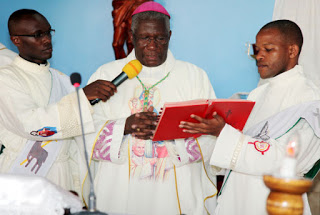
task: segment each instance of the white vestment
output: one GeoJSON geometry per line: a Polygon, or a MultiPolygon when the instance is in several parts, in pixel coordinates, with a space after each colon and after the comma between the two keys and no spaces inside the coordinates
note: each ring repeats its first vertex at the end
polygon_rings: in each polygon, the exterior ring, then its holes
{"type": "MultiPolygon", "coordinates": [[[[138,78],[126,81],[118,87],[118,92],[106,102],[100,102],[94,106],[95,113],[93,118],[110,120],[104,128],[97,140],[92,159],[99,160],[95,180],[95,187],[97,198],[97,209],[111,213],[134,214],[162,214],[174,215],[179,213],[200,215],[206,213],[205,204],[207,209],[212,213],[215,207],[215,197],[208,197],[215,194],[216,190],[213,184],[209,168],[207,176],[202,163],[201,154],[196,141],[192,138],[187,140],[181,139],[173,141],[157,142],[145,141],[134,138],[130,135],[123,135],[126,118],[132,114],[142,111],[144,100],[144,91],[138,78]],[[133,150],[133,144],[139,145],[141,152],[133,150]]],[[[144,67],[138,76],[147,89],[162,79],[170,72],[167,78],[151,89],[148,99],[148,107],[153,106],[157,114],[165,102],[173,102],[197,99],[204,99],[215,98],[215,94],[206,73],[195,65],[175,59],[169,50],[167,60],[161,65],[157,67],[144,67]]],[[[89,82],[99,79],[112,80],[121,72],[123,67],[131,60],[135,59],[134,49],[127,58],[119,60],[103,65],[94,73],[89,82]]],[[[214,140],[213,136],[203,136],[198,139],[206,165],[211,154],[214,140]]],[[[92,146],[93,141],[89,142],[92,146]]]]}
{"type": "MultiPolygon", "coordinates": [[[[5,65],[10,64],[17,55],[18,54],[8,49],[1,43],[0,44],[0,67],[5,65]]],[[[0,150],[2,146],[1,140],[0,143],[0,150]]]]}
{"type": "MultiPolygon", "coordinates": [[[[301,119],[291,130],[277,138],[271,138],[264,142],[263,140],[260,146],[255,144],[255,141],[261,141],[263,135],[269,135],[262,132],[258,135],[260,139],[245,135],[228,125],[225,126],[217,139],[216,144],[210,162],[213,165],[232,170],[222,190],[221,194],[218,198],[218,202],[216,213],[220,215],[246,214],[259,215],[267,214],[266,207],[266,202],[269,190],[264,184],[262,177],[265,174],[272,174],[278,171],[282,161],[285,156],[287,144],[296,133],[300,135],[297,163],[297,175],[302,176],[310,170],[314,164],[319,159],[320,149],[320,139],[315,135],[313,130],[309,124],[305,119],[301,119]]],[[[264,84],[259,86],[249,94],[248,99],[256,102],[256,103],[243,131],[244,134],[252,127],[272,116],[292,106],[306,102],[320,99],[320,90],[311,81],[306,79],[301,66],[297,65],[292,69],[269,79],[265,80],[264,84]]],[[[305,214],[309,214],[309,208],[307,202],[305,202],[305,214]]]]}
{"type": "MultiPolygon", "coordinates": [[[[75,159],[78,159],[77,150],[76,144],[71,137],[81,134],[80,118],[78,108],[77,97],[71,84],[69,77],[53,69],[49,70],[50,64],[40,65],[25,60],[18,56],[14,60],[10,65],[5,66],[0,69],[0,124],[1,126],[0,139],[5,148],[3,152],[0,156],[0,172],[4,173],[9,171],[14,162],[23,149],[28,140],[41,141],[54,140],[47,144],[54,144],[56,140],[63,140],[62,146],[56,160],[51,167],[46,177],[56,184],[66,189],[71,190],[80,191],[80,185],[78,168],[75,159]],[[64,87],[67,91],[71,93],[48,105],[51,92],[59,91],[58,87],[64,87]],[[60,77],[60,86],[53,85],[53,71],[60,77]],[[49,135],[40,133],[48,127],[53,129],[49,135]]],[[[93,120],[91,115],[93,110],[82,90],[80,90],[81,106],[86,132],[94,132],[94,127],[93,120]]]]}
{"type": "Polygon", "coordinates": [[[4,66],[5,65],[10,64],[17,55],[18,54],[8,49],[1,43],[0,44],[0,66],[4,66]]]}

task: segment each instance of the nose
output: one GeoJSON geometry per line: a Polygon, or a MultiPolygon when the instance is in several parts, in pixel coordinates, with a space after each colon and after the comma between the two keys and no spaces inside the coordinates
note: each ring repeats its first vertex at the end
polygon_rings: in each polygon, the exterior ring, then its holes
{"type": "Polygon", "coordinates": [[[43,44],[46,45],[53,43],[52,42],[52,36],[49,34],[44,35],[41,39],[43,44]]]}
{"type": "Polygon", "coordinates": [[[156,38],[150,37],[147,44],[147,47],[150,49],[156,48],[158,44],[157,43],[156,38]]]}
{"type": "Polygon", "coordinates": [[[255,55],[256,60],[258,61],[264,58],[264,56],[263,51],[259,50],[261,51],[257,51],[255,55]]]}

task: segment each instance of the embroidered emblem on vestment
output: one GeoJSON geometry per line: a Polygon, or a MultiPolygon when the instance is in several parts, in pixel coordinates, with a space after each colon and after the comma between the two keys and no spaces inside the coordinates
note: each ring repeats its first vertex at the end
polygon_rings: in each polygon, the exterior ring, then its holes
{"type": "Polygon", "coordinates": [[[268,135],[268,121],[267,121],[261,130],[260,133],[253,137],[253,138],[260,139],[264,141],[266,141],[270,139],[270,137],[268,135]]]}
{"type": "Polygon", "coordinates": [[[29,152],[27,156],[27,161],[28,161],[26,165],[24,166],[26,167],[31,163],[33,159],[36,159],[36,163],[34,165],[31,170],[32,173],[35,168],[35,172],[33,173],[37,174],[38,170],[40,169],[42,165],[46,160],[48,156],[48,152],[44,149],[43,149],[41,145],[42,141],[36,141],[29,152]]]}
{"type": "Polygon", "coordinates": [[[262,153],[263,156],[265,152],[269,150],[270,146],[270,144],[266,142],[262,141],[257,141],[253,142],[248,142],[248,144],[253,144],[256,150],[262,153]]]}
{"type": "Polygon", "coordinates": [[[57,133],[56,127],[44,127],[36,131],[31,131],[30,134],[34,136],[39,136],[46,137],[54,135],[56,133],[57,133]]]}

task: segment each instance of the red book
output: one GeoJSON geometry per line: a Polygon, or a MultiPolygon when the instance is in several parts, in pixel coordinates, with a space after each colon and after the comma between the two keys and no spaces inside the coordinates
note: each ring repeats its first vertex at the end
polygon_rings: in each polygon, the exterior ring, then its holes
{"type": "Polygon", "coordinates": [[[235,128],[241,131],[243,128],[250,114],[255,102],[246,100],[236,99],[202,99],[198,100],[194,100],[181,102],[169,102],[164,104],[162,112],[160,116],[158,124],[156,128],[154,138],[153,136],[153,141],[169,140],[183,138],[194,137],[198,137],[203,134],[192,134],[183,132],[179,125],[181,121],[198,122],[198,121],[190,117],[191,114],[197,115],[208,119],[212,119],[212,115],[215,110],[219,115],[223,117],[226,122],[235,128]]]}

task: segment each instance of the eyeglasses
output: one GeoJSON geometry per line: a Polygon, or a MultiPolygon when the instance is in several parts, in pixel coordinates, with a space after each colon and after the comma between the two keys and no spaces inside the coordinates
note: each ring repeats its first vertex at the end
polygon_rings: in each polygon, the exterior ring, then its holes
{"type": "Polygon", "coordinates": [[[248,56],[250,59],[254,59],[254,60],[256,59],[256,55],[257,53],[255,49],[255,44],[248,42],[245,44],[247,48],[246,52],[248,56]]]}
{"type": "Polygon", "coordinates": [[[48,30],[50,31],[36,33],[32,35],[22,35],[24,34],[20,35],[10,35],[13,36],[21,36],[30,37],[34,37],[35,39],[39,39],[44,37],[47,36],[51,37],[55,34],[55,30],[53,29],[48,30]]]}
{"type": "Polygon", "coordinates": [[[148,45],[151,41],[152,40],[154,40],[155,43],[162,45],[166,45],[168,43],[169,39],[169,37],[162,36],[152,37],[147,36],[145,37],[138,37],[134,35],[134,37],[140,45],[144,46],[148,45]]]}

